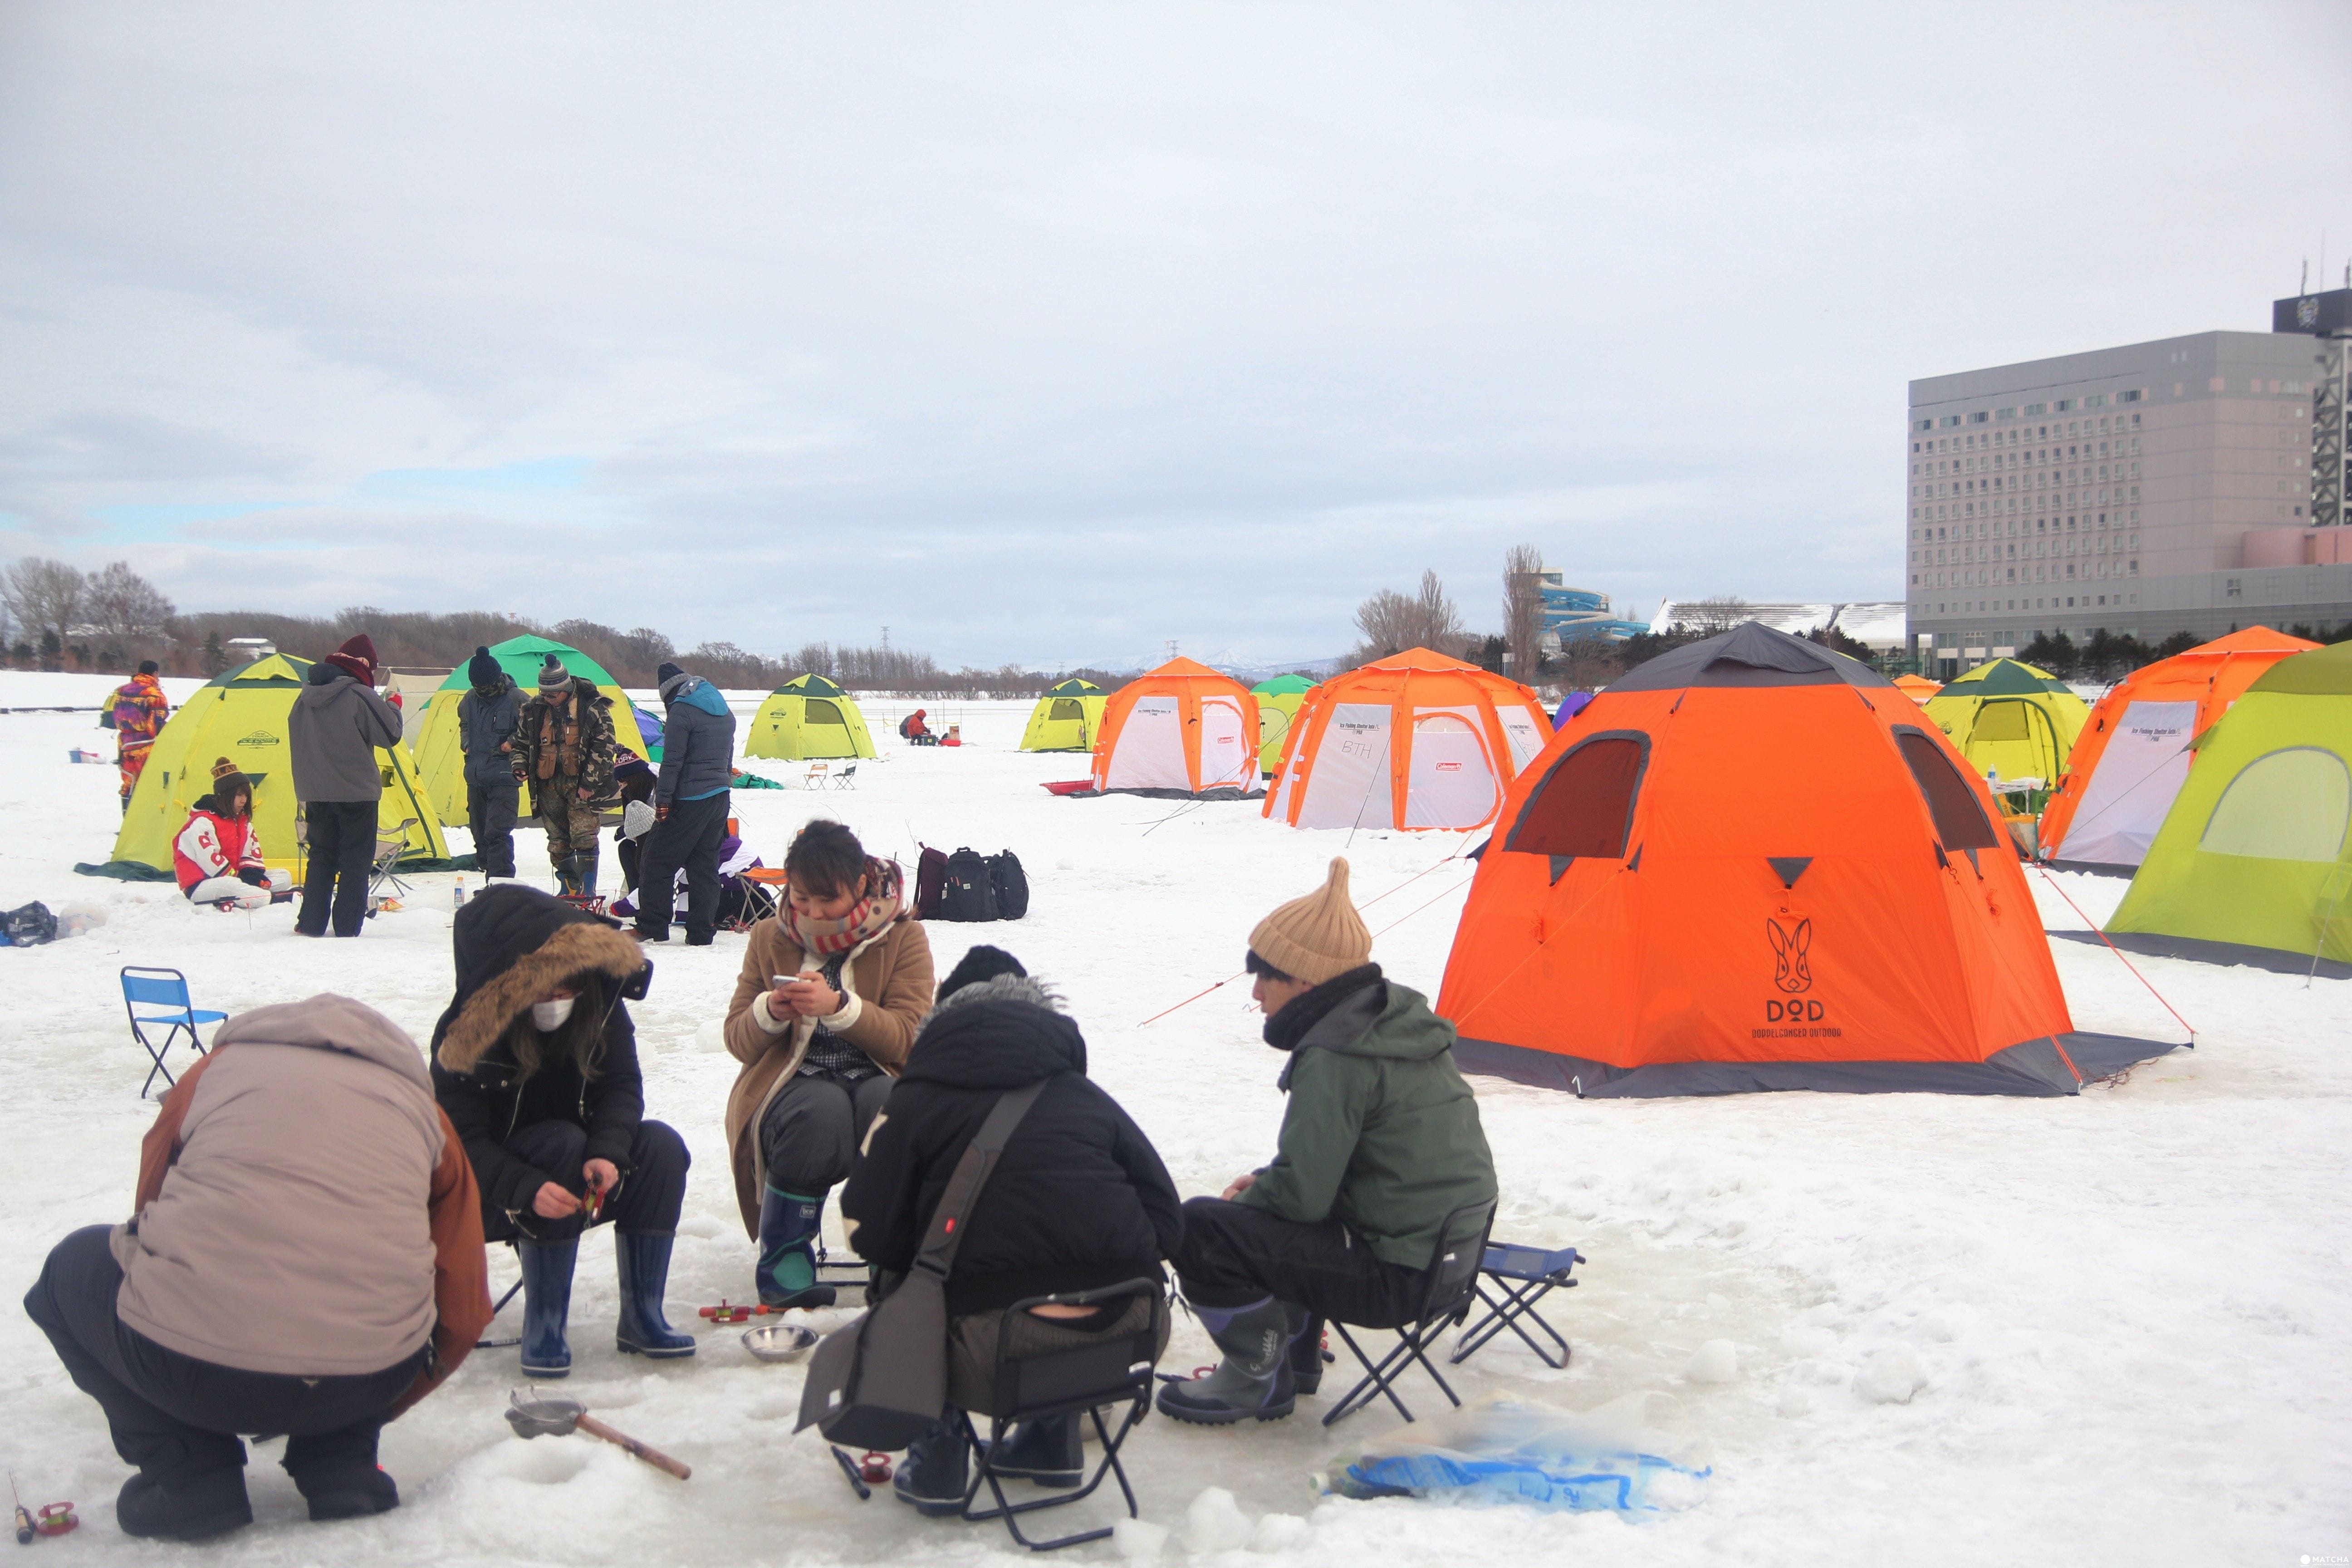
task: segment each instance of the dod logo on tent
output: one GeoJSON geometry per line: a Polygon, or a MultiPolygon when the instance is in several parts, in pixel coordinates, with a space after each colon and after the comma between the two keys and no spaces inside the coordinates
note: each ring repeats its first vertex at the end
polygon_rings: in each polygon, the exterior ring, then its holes
{"type": "Polygon", "coordinates": [[[1606,689],[1510,786],[1459,923],[1436,1010],[1457,1025],[1461,1068],[1592,1096],[1655,1096],[1777,1089],[2064,1094],[2168,1046],[2076,1033],[2017,855],[1998,828],[1991,795],[1909,699],[1868,667],[1755,623],[1650,660],[1606,689]]]}
{"type": "MultiPolygon", "coordinates": [[[[171,879],[173,843],[194,801],[211,792],[213,761],[225,755],[254,783],[253,823],[268,866],[291,869],[299,864],[295,796],[287,739],[287,720],[313,662],[280,654],[224,672],[199,689],[166,721],[128,805],[110,863],[77,868],[127,879],[171,879]]],[[[439,818],[404,747],[396,745],[375,753],[385,785],[378,822],[386,832],[409,818],[405,858],[436,861],[448,858],[439,818]]]]}
{"type": "Polygon", "coordinates": [[[1122,792],[1212,798],[1239,798],[1257,790],[1259,718],[1256,698],[1240,683],[1189,658],[1178,658],[1129,682],[1108,699],[1094,753],[1092,780],[1095,793],[1122,792]]]}
{"type": "Polygon", "coordinates": [[[1549,727],[1539,701],[1528,689],[1457,659],[1418,647],[1333,678],[1307,694],[1264,815],[1298,827],[1454,829],[1474,828],[1493,819],[1505,790],[1525,764],[1542,751],[1549,727]]]}
{"type": "Polygon", "coordinates": [[[2063,780],[2042,816],[2039,858],[2083,865],[2126,868],[2138,866],[2190,772],[2193,742],[2221,718],[2257,679],[2282,660],[2321,645],[2258,626],[2222,637],[2137,670],[2100,699],[2079,737],[2063,780]]]}
{"type": "Polygon", "coordinates": [[[816,759],[872,758],[877,754],[860,710],[842,687],[822,675],[803,674],[779,688],[764,700],[752,720],[744,755],[790,761],[816,759]]]}

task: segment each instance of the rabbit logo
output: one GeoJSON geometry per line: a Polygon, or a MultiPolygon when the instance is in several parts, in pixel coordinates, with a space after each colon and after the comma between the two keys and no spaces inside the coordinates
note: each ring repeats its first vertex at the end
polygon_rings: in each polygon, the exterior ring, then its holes
{"type": "Polygon", "coordinates": [[[1807,959],[1812,935],[1810,918],[1798,920],[1790,928],[1775,917],[1768,917],[1767,929],[1776,957],[1775,984],[1784,993],[1797,994],[1808,991],[1813,983],[1807,959]]]}

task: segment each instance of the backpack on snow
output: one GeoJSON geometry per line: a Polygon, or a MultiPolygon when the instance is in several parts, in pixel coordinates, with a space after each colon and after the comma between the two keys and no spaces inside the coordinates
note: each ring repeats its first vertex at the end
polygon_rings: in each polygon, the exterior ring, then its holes
{"type": "Polygon", "coordinates": [[[945,887],[935,918],[946,921],[976,922],[992,921],[999,918],[993,880],[987,859],[967,846],[945,858],[945,887]]]}
{"type": "Polygon", "coordinates": [[[998,919],[1010,921],[1023,919],[1029,903],[1029,886],[1024,870],[1016,856],[1009,849],[986,859],[991,878],[998,919]]]}
{"type": "Polygon", "coordinates": [[[941,851],[924,846],[920,849],[917,868],[915,913],[918,920],[936,919],[946,889],[948,857],[941,851]]]}
{"type": "Polygon", "coordinates": [[[59,930],[58,921],[45,904],[36,901],[16,910],[0,913],[0,933],[10,945],[22,946],[38,945],[56,940],[59,930]]]}

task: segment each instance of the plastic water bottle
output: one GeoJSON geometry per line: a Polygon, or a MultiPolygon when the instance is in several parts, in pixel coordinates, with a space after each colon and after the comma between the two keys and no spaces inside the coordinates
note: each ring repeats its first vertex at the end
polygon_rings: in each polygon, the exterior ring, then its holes
{"type": "Polygon", "coordinates": [[[460,876],[457,879],[454,889],[453,909],[462,908],[466,901],[467,895],[464,878],[460,876]]]}

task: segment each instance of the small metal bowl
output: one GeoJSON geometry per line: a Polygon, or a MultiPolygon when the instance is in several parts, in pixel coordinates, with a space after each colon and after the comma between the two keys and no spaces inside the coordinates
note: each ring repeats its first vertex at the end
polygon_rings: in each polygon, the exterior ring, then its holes
{"type": "Polygon", "coordinates": [[[790,1363],[805,1357],[821,1337],[812,1329],[793,1324],[771,1323],[748,1329],[741,1335],[742,1343],[754,1358],[765,1363],[790,1363]]]}

